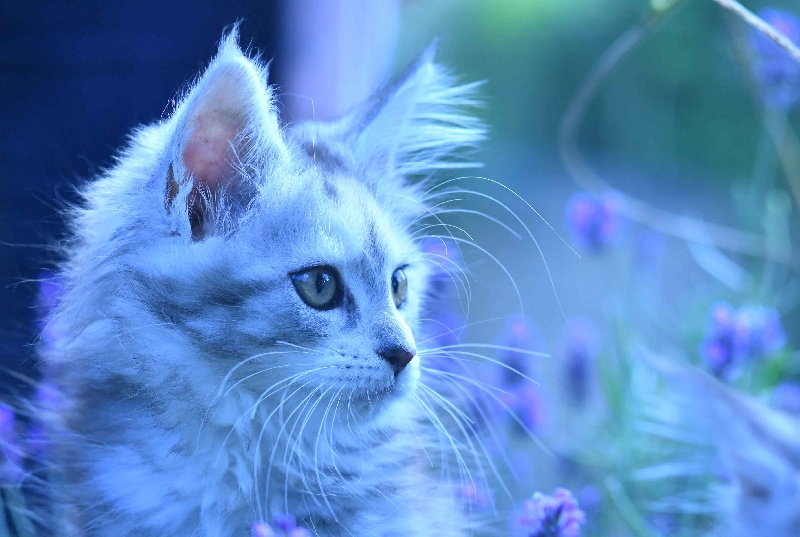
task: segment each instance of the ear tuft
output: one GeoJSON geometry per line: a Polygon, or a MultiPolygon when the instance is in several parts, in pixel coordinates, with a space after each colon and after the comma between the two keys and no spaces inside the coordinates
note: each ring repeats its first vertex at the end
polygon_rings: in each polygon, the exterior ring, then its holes
{"type": "Polygon", "coordinates": [[[426,175],[443,168],[466,168],[480,166],[464,157],[464,151],[472,148],[485,137],[485,129],[482,123],[469,112],[478,105],[476,90],[481,83],[458,85],[444,69],[433,61],[436,47],[435,43],[425,51],[396,82],[380,92],[369,102],[356,130],[354,147],[357,159],[372,166],[377,165],[401,176],[426,175]]]}
{"type": "Polygon", "coordinates": [[[173,159],[167,179],[166,205],[171,208],[182,185],[191,182],[192,189],[186,201],[190,209],[189,214],[194,238],[205,236],[205,231],[195,228],[208,220],[196,216],[210,211],[208,204],[235,189],[246,171],[270,156],[285,151],[281,137],[264,66],[244,55],[238,46],[238,28],[234,27],[222,40],[216,56],[179,106],[172,118],[176,121],[173,148],[173,159]]]}
{"type": "Polygon", "coordinates": [[[475,93],[481,82],[460,85],[439,65],[433,61],[436,48],[434,43],[395,82],[386,86],[367,101],[339,120],[329,123],[308,122],[292,127],[291,134],[299,143],[316,154],[320,140],[329,140],[331,152],[371,183],[394,179],[425,178],[442,169],[472,168],[481,166],[469,158],[469,152],[486,137],[483,123],[472,114],[479,103],[475,93]]]}

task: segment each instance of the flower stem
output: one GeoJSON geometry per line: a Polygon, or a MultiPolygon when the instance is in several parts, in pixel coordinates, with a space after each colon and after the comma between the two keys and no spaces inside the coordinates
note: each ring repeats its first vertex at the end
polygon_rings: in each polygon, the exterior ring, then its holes
{"type": "Polygon", "coordinates": [[[731,11],[737,15],[748,24],[757,29],[769,37],[788,52],[799,64],[800,62],[800,49],[788,38],[762,19],[750,11],[735,0],[711,0],[722,7],[731,11]]]}
{"type": "Polygon", "coordinates": [[[635,533],[638,537],[663,537],[661,534],[651,529],[647,523],[642,517],[619,481],[609,476],[603,481],[611,499],[625,522],[635,533]]]}

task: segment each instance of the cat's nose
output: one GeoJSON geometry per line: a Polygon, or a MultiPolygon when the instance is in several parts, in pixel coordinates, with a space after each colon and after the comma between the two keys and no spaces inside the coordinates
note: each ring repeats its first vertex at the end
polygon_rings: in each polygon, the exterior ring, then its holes
{"type": "Polygon", "coordinates": [[[376,352],[389,363],[393,369],[395,375],[398,375],[416,355],[416,351],[413,347],[409,349],[401,346],[394,346],[379,350],[376,352]]]}

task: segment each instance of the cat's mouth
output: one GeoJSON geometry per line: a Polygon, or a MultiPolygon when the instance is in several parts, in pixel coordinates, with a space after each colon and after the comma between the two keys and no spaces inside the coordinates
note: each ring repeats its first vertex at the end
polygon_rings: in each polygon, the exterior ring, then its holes
{"type": "Polygon", "coordinates": [[[407,367],[397,373],[389,372],[378,381],[371,385],[354,386],[349,398],[352,403],[356,403],[366,412],[370,414],[381,411],[386,405],[410,395],[415,389],[418,376],[418,368],[407,367]]]}
{"type": "Polygon", "coordinates": [[[387,399],[392,399],[407,396],[415,389],[417,380],[419,375],[418,368],[414,367],[406,367],[399,371],[393,371],[384,385],[377,389],[371,394],[367,393],[367,397],[381,397],[387,399]]]}

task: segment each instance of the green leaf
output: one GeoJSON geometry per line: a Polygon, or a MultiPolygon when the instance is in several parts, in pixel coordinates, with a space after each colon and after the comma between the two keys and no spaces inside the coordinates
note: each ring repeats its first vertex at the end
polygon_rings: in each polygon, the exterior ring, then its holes
{"type": "Polygon", "coordinates": [[[668,11],[679,4],[683,0],[650,0],[650,6],[653,11],[661,13],[668,11]]]}

